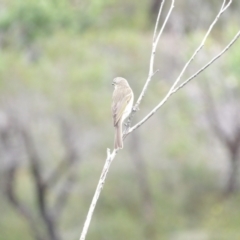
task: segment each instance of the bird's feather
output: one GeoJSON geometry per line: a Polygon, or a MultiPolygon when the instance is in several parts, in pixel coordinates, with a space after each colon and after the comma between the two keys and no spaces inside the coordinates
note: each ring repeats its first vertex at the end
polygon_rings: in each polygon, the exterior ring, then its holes
{"type": "Polygon", "coordinates": [[[114,125],[115,127],[123,115],[126,108],[131,99],[132,99],[133,95],[131,88],[127,87],[120,87],[116,89],[115,88],[113,95],[112,112],[114,125]]]}

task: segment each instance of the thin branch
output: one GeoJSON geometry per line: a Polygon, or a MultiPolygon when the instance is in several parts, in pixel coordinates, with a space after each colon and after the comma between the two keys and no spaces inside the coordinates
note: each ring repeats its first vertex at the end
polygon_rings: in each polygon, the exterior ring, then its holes
{"type": "Polygon", "coordinates": [[[224,7],[225,5],[226,0],[224,0],[220,10],[219,12],[210,26],[201,43],[195,51],[191,57],[185,65],[179,75],[166,95],[160,103],[146,116],[139,122],[127,131],[127,133],[123,136],[125,137],[130,133],[139,127],[145,122],[153,115],[154,115],[157,110],[165,103],[174,92],[176,86],[179,82],[180,81],[182,76],[190,64],[198,53],[203,47],[208,36],[221,15],[227,8],[231,3],[233,1],[230,1],[226,7],[224,7]]]}
{"type": "Polygon", "coordinates": [[[161,2],[157,18],[154,30],[153,39],[153,43],[155,41],[157,30],[159,23],[160,18],[162,11],[163,6],[165,2],[165,0],[161,0],[163,1],[161,2]]]}
{"type": "Polygon", "coordinates": [[[87,215],[82,232],[79,240],[85,240],[85,239],[92,216],[97,202],[102,189],[103,188],[106,177],[111,164],[117,153],[117,151],[115,148],[112,153],[110,153],[110,149],[107,149],[107,159],[106,159],[104,167],[101,174],[100,179],[97,186],[95,193],[93,198],[87,215]]]}
{"type": "MultiPolygon", "coordinates": [[[[155,40],[153,41],[152,46],[152,50],[150,60],[150,64],[148,77],[141,93],[134,107],[133,106],[133,111],[136,111],[138,108],[144,96],[150,82],[154,74],[153,68],[154,66],[155,55],[157,46],[162,33],[166,25],[169,18],[174,7],[175,0],[172,0],[172,2],[170,8],[162,26],[155,40]]],[[[161,13],[160,12],[156,22],[155,31],[157,27],[159,19],[161,13]]],[[[162,4],[161,4],[159,12],[163,11],[162,10],[163,2],[164,4],[165,0],[163,0],[162,4]]],[[[156,35],[156,33],[153,34],[156,35]]]]}
{"type": "Polygon", "coordinates": [[[154,32],[152,45],[152,49],[151,53],[149,70],[148,77],[146,81],[142,91],[139,97],[134,106],[126,124],[127,126],[125,130],[124,135],[125,137],[125,132],[128,132],[133,116],[135,113],[139,108],[139,106],[144,96],[150,82],[153,76],[159,71],[158,68],[155,72],[153,71],[154,65],[155,55],[157,46],[162,33],[166,25],[169,18],[174,7],[175,0],[172,0],[172,2],[170,8],[162,26],[156,38],[157,29],[159,24],[160,17],[165,0],[163,0],[160,6],[159,11],[156,22],[154,32]]]}
{"type": "Polygon", "coordinates": [[[240,31],[239,31],[227,46],[218,54],[210,61],[199,70],[190,77],[185,81],[182,83],[171,92],[174,93],[178,91],[179,89],[183,87],[189,82],[203,71],[208,67],[214,62],[230,48],[237,40],[240,36],[240,31]]]}
{"type": "Polygon", "coordinates": [[[225,0],[224,2],[221,9],[222,9],[222,13],[223,12],[231,5],[232,1],[233,0],[230,0],[226,6],[225,5],[225,0]],[[225,6],[225,7],[224,8],[224,6],[225,6]]]}

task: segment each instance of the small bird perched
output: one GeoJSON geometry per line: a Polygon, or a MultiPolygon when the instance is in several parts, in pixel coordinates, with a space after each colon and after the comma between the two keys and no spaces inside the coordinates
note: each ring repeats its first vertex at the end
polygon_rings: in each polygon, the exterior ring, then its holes
{"type": "Polygon", "coordinates": [[[121,77],[115,77],[113,81],[112,85],[114,85],[114,89],[112,101],[112,111],[113,121],[115,129],[115,135],[114,148],[117,149],[121,149],[123,148],[122,129],[122,125],[125,119],[128,117],[132,110],[133,105],[134,97],[133,91],[129,85],[127,80],[121,77]]]}

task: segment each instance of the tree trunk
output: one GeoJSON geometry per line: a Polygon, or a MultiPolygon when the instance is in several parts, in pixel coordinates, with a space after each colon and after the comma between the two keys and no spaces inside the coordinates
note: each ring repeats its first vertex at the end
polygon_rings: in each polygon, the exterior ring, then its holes
{"type": "Polygon", "coordinates": [[[231,153],[230,160],[230,169],[227,183],[225,191],[225,196],[229,196],[235,193],[237,189],[238,171],[238,155],[234,153],[231,153]]]}

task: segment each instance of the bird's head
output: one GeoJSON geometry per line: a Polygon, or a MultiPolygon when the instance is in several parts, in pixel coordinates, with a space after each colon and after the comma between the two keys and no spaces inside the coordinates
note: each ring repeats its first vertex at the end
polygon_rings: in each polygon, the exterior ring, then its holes
{"type": "Polygon", "coordinates": [[[117,86],[121,87],[122,85],[122,87],[127,86],[128,86],[128,84],[127,80],[121,77],[117,77],[113,79],[112,85],[116,87],[119,87],[117,86]]]}

